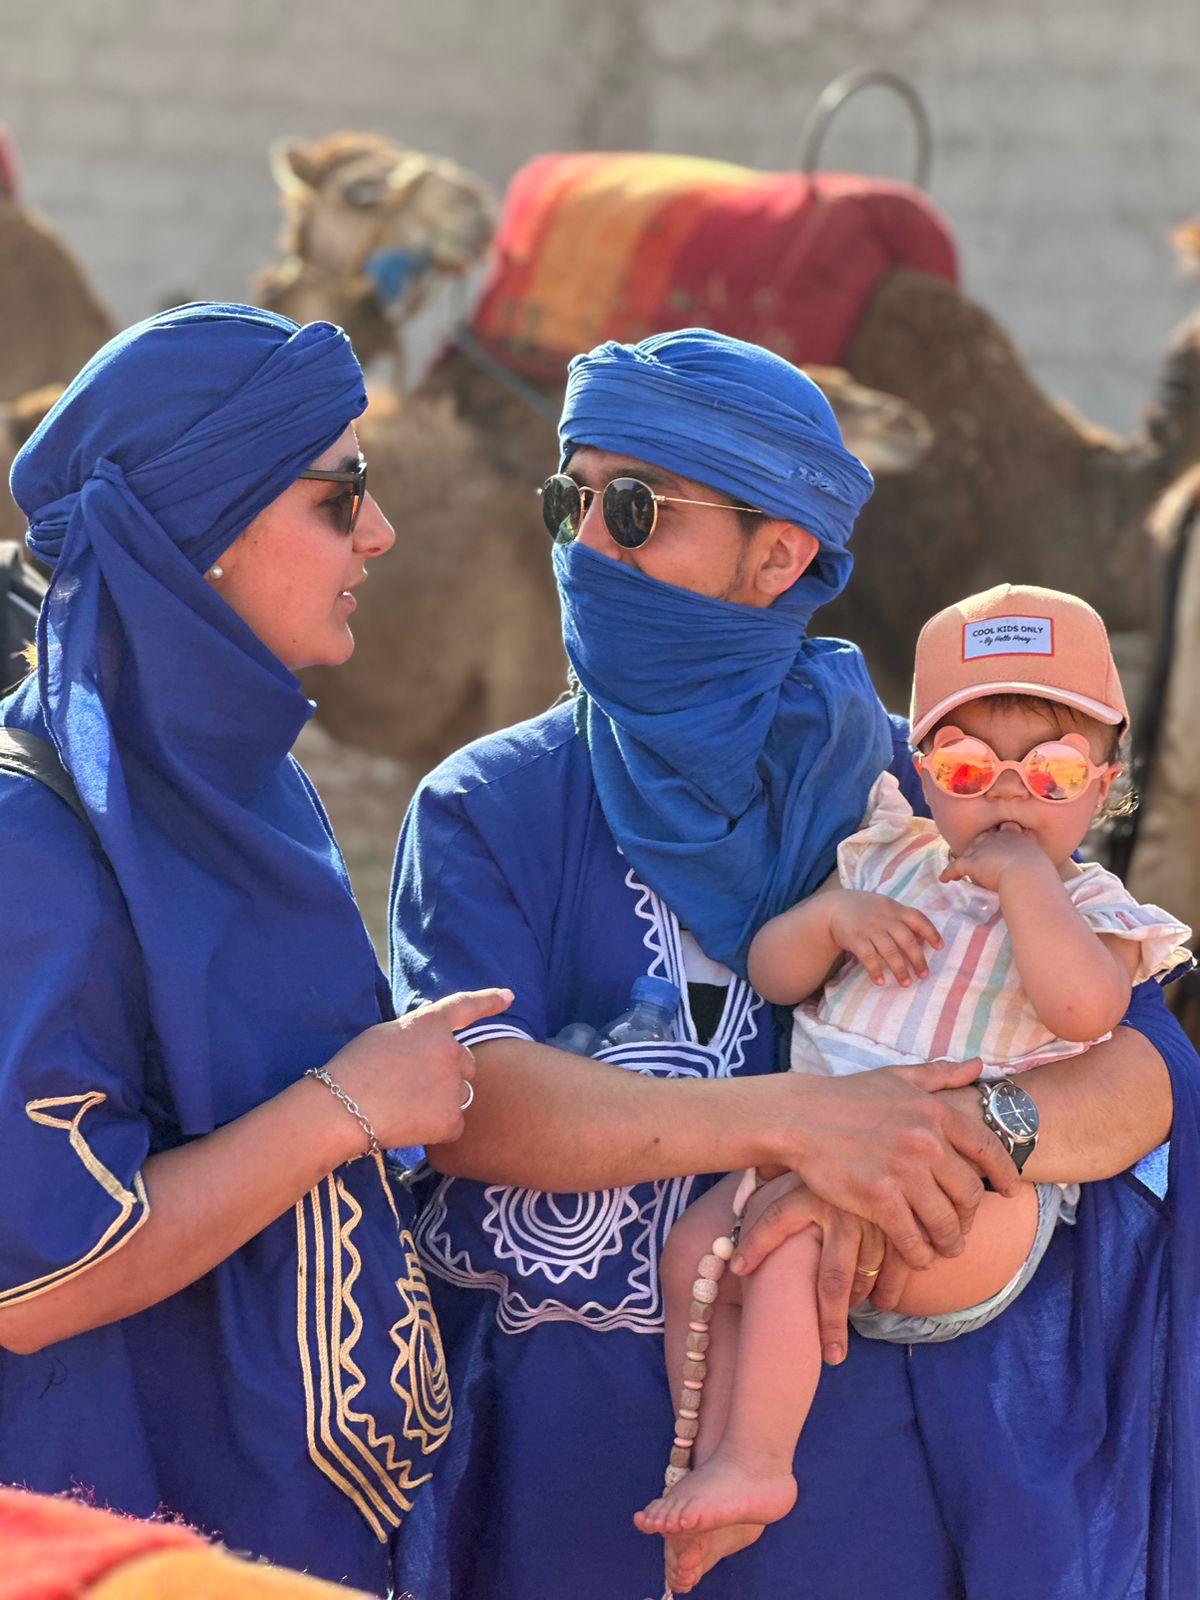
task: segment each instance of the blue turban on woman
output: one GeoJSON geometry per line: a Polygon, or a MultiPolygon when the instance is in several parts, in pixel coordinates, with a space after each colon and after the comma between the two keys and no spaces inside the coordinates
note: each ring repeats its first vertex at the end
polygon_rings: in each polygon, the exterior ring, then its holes
{"type": "Polygon", "coordinates": [[[243,306],[205,302],[164,312],[119,334],[88,363],[16,457],[11,480],[14,497],[29,519],[28,548],[54,571],[38,625],[38,679],[10,703],[7,719],[51,739],[72,778],[124,898],[144,960],[151,1013],[171,1103],[184,1135],[204,1134],[285,1086],[296,1074],[265,1083],[254,1071],[259,1030],[273,1027],[272,1010],[297,992],[348,1035],[378,1019],[371,949],[318,802],[288,753],[312,709],[295,678],[205,580],[204,572],[261,511],[334,442],[367,404],[361,372],[345,334],[325,322],[301,328],[282,316],[243,306]]]}
{"type": "Polygon", "coordinates": [[[855,645],[806,635],[813,613],[842,590],[853,566],[847,544],[857,514],[874,487],[869,472],[845,447],[826,397],[803,372],[765,349],[705,329],[685,329],[628,346],[610,342],[572,360],[560,428],[563,464],[583,445],[665,468],[810,532],[819,544],[813,563],[789,591],[762,610],[672,587],[577,543],[554,550],[568,655],[583,690],[578,713],[606,820],[640,877],[667,901],[707,954],[743,973],[750,941],[763,922],[818,887],[833,867],[837,842],[859,825],[872,783],[892,755],[888,723],[855,645]]]}

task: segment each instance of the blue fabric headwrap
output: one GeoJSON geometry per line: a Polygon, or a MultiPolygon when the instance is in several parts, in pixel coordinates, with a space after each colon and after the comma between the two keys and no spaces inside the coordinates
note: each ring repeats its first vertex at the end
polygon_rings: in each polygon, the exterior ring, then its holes
{"type": "Polygon", "coordinates": [[[301,328],[284,317],[238,305],[197,304],[166,311],[117,336],[86,366],[20,452],[12,469],[12,493],[29,518],[28,547],[55,570],[38,623],[37,699],[24,692],[6,704],[5,719],[49,735],[70,771],[122,890],[144,958],[150,1008],[171,1100],[184,1134],[201,1134],[254,1105],[295,1076],[264,1043],[265,1034],[308,1026],[315,1050],[379,1020],[374,958],[316,797],[287,752],[312,711],[296,680],[202,576],[239,533],[341,434],[367,404],[360,369],[342,330],[321,322],[301,328]]]}
{"type": "Polygon", "coordinates": [[[764,610],[708,598],[658,581],[577,543],[554,551],[567,653],[584,692],[578,710],[605,818],[638,875],[670,905],[707,954],[744,974],[750,941],[761,924],[819,886],[833,866],[836,845],[861,819],[871,784],[891,757],[889,726],[856,646],[805,635],[814,611],[844,587],[853,563],[845,542],[873,483],[865,468],[845,450],[830,406],[805,374],[767,351],[707,330],[692,329],[650,338],[633,347],[608,343],[572,361],[560,430],[564,465],[584,445],[667,469],[809,530],[820,542],[817,557],[793,588],[764,610]]]}

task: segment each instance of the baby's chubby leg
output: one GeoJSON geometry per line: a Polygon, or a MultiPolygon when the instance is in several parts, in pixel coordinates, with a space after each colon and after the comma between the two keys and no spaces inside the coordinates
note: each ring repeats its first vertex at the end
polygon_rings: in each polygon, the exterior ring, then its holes
{"type": "Polygon", "coordinates": [[[911,1274],[895,1310],[910,1316],[935,1316],[976,1306],[999,1292],[1015,1277],[1029,1255],[1038,1225],[1038,1204],[1036,1187],[1026,1182],[1012,1199],[993,1193],[984,1194],[961,1256],[937,1259],[931,1268],[911,1274]]]}
{"type": "MultiPolygon", "coordinates": [[[[685,1398],[682,1388],[683,1365],[687,1359],[690,1312],[699,1263],[719,1237],[730,1235],[733,1225],[733,1202],[742,1174],[734,1173],[722,1180],[686,1210],[671,1229],[658,1266],[664,1301],[664,1354],[669,1385],[677,1412],[685,1398]]],[[[708,1367],[703,1387],[699,1436],[693,1450],[693,1460],[716,1443],[723,1429],[732,1387],[740,1316],[742,1281],[727,1271],[721,1277],[704,1336],[694,1342],[708,1367]]]]}
{"type": "MultiPolygon", "coordinates": [[[[762,1525],[785,1516],[797,1495],[791,1467],[797,1438],[811,1403],[821,1365],[816,1302],[816,1278],[821,1240],[815,1227],[792,1237],[741,1283],[743,1311],[714,1319],[708,1380],[694,1470],[634,1519],[641,1530],[668,1535],[668,1563],[674,1587],[682,1593],[729,1550],[730,1525],[744,1525],[745,1534],[733,1548],[750,1542],[762,1525]],[[736,1359],[732,1373],[729,1366],[737,1323],[736,1359]],[[716,1382],[711,1412],[709,1389],[716,1382]]],[[[754,1196],[747,1209],[748,1226],[774,1197],[774,1186],[768,1184],[754,1196]]],[[[686,1284],[689,1297],[697,1256],[691,1256],[686,1284]]],[[[705,1228],[701,1250],[707,1250],[716,1234],[705,1228]]],[[[735,1292],[738,1280],[727,1278],[721,1281],[735,1292]]]]}

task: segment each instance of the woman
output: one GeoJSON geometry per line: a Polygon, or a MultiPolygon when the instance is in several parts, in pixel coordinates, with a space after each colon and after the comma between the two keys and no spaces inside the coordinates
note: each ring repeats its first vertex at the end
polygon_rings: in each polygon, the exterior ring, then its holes
{"type": "Polygon", "coordinates": [[[395,535],[366,489],[352,423],[366,405],[360,370],[341,330],[234,305],[200,304],[165,312],[117,337],[89,363],[18,456],[11,479],[34,553],[55,569],[38,625],[38,671],[0,704],[0,724],[51,741],[72,778],[93,833],[43,784],[0,775],[0,1146],[6,1155],[0,1254],[0,1479],[48,1492],[82,1484],[101,1503],[146,1516],[163,1506],[241,1549],[379,1592],[389,1587],[393,1539],[450,1426],[439,1336],[409,1234],[410,1199],[386,1168],[381,1149],[458,1137],[473,1067],[451,1031],[508,1003],[503,991],[455,996],[397,1023],[318,798],[288,751],[312,711],[293,673],[350,656],[354,590],[395,535]]]}

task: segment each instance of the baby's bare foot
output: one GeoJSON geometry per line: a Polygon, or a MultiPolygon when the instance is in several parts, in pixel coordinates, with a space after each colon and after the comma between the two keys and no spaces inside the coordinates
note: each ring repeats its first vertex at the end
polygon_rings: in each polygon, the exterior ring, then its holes
{"type": "Polygon", "coordinates": [[[775,1475],[748,1468],[721,1448],[706,1461],[691,1471],[663,1495],[634,1516],[635,1525],[643,1532],[665,1536],[709,1532],[736,1524],[767,1524],[783,1518],[794,1506],[797,1491],[794,1478],[787,1472],[775,1475]]]}
{"type": "Polygon", "coordinates": [[[667,1586],[675,1594],[687,1594],[721,1559],[754,1543],[764,1531],[762,1525],[730,1525],[710,1532],[667,1537],[665,1568],[667,1586]]]}

